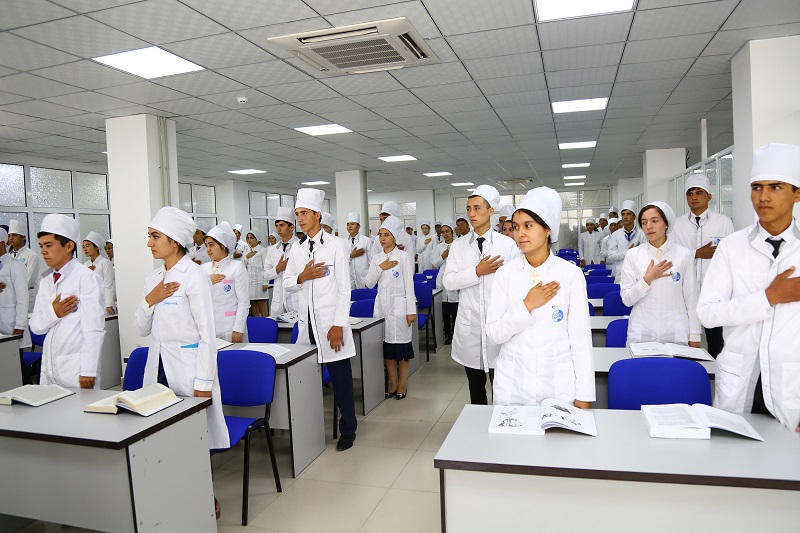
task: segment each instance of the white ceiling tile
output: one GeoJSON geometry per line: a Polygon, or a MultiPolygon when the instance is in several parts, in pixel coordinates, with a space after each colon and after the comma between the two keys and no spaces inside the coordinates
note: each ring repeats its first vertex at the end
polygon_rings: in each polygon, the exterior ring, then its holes
{"type": "Polygon", "coordinates": [[[76,93],[48,98],[46,101],[79,109],[83,111],[98,112],[113,109],[131,106],[131,102],[90,91],[76,93]]]}
{"type": "Polygon", "coordinates": [[[683,77],[687,72],[694,62],[694,58],[627,64],[620,65],[616,80],[617,82],[640,81],[655,79],[683,77]]]}
{"type": "MultiPolygon", "coordinates": [[[[173,43],[161,47],[181,57],[206,68],[213,69],[258,63],[272,60],[276,58],[235,33],[226,33],[173,43]]],[[[258,68],[255,64],[252,68],[258,68]]]]}
{"type": "Polygon", "coordinates": [[[613,87],[612,96],[636,96],[644,93],[659,92],[669,92],[675,89],[682,78],[666,78],[645,81],[623,82],[615,83],[613,87]]]}
{"type": "Polygon", "coordinates": [[[155,102],[160,102],[177,99],[186,98],[186,94],[146,81],[102,89],[96,91],[105,95],[110,96],[138,104],[149,104],[155,102]]]}
{"type": "Polygon", "coordinates": [[[664,105],[660,113],[664,115],[704,112],[710,111],[716,103],[712,101],[696,101],[698,102],[693,102],[669,104],[664,105]]]}
{"type": "Polygon", "coordinates": [[[535,91],[527,91],[521,92],[486,96],[494,109],[498,109],[511,107],[532,106],[542,104],[549,104],[548,90],[537,90],[535,91]]]}
{"type": "MultiPolygon", "coordinates": [[[[649,115],[652,116],[659,112],[663,103],[663,102],[656,104],[650,104],[643,106],[635,106],[615,108],[610,108],[606,110],[606,118],[618,118],[649,115]]],[[[663,96],[664,102],[668,98],[669,94],[664,94],[663,96]]]]}
{"type": "Polygon", "coordinates": [[[701,34],[628,42],[622,59],[622,63],[656,62],[666,60],[697,57],[712,37],[713,33],[701,34]]]}
{"type": "Polygon", "coordinates": [[[469,81],[444,85],[414,88],[411,92],[425,102],[433,102],[445,100],[477,97],[482,95],[481,91],[474,82],[469,81]]]}
{"type": "Polygon", "coordinates": [[[237,124],[255,121],[259,119],[240,112],[227,110],[223,111],[219,111],[209,113],[193,114],[191,118],[216,125],[226,126],[230,124],[237,124]]]}
{"type": "Polygon", "coordinates": [[[607,98],[611,95],[612,84],[603,84],[601,85],[588,85],[571,87],[557,88],[550,89],[550,95],[551,101],[558,101],[573,100],[595,98],[607,98]]]}
{"type": "Polygon", "coordinates": [[[482,92],[486,95],[491,95],[504,94],[527,91],[533,91],[545,89],[547,85],[543,74],[530,74],[532,75],[514,76],[480,80],[476,82],[482,92]]]}
{"type": "Polygon", "coordinates": [[[88,90],[92,90],[142,81],[140,77],[134,76],[90,60],[83,60],[41,69],[31,72],[34,74],[60,82],[70,84],[88,90]]]}
{"type": "Polygon", "coordinates": [[[245,2],[238,0],[181,0],[186,4],[233,30],[241,30],[263,25],[263,21],[268,21],[272,24],[289,22],[313,17],[317,14],[300,0],[275,0],[255,2],[245,2]]]}
{"type": "Polygon", "coordinates": [[[105,143],[106,141],[106,135],[104,131],[92,130],[85,129],[80,131],[67,132],[65,136],[68,137],[86,142],[105,143]]]}
{"type": "Polygon", "coordinates": [[[321,81],[342,95],[367,95],[375,93],[386,92],[405,89],[401,84],[387,72],[375,72],[362,74],[345,76],[325,80],[321,81]]]}
{"type": "Polygon", "coordinates": [[[726,74],[718,74],[698,76],[687,76],[677,86],[676,90],[680,91],[687,90],[702,90],[707,89],[730,88],[732,85],[732,78],[730,74],[724,73],[726,74]]]}
{"type": "Polygon", "coordinates": [[[389,120],[400,118],[417,117],[422,117],[434,114],[434,113],[426,104],[417,104],[415,105],[407,105],[388,107],[379,107],[373,108],[374,112],[389,120]]]}
{"type": "Polygon", "coordinates": [[[624,47],[623,43],[610,44],[552,50],[541,52],[546,71],[565,70],[609,66],[618,64],[624,47]]]}
{"type": "Polygon", "coordinates": [[[355,111],[364,109],[361,105],[349,99],[342,97],[336,97],[309,101],[297,102],[295,106],[310,113],[318,114],[325,113],[333,113],[355,111]]]}
{"type": "Polygon", "coordinates": [[[446,101],[433,102],[428,104],[431,109],[440,114],[447,113],[451,113],[480,110],[487,110],[491,108],[490,104],[484,96],[478,96],[480,97],[453,99],[446,101]]]}
{"type": "Polygon", "coordinates": [[[461,60],[493,57],[539,51],[539,46],[536,35],[536,29],[534,25],[529,25],[451,36],[446,39],[461,60]]]}
{"type": "MultiPolygon", "coordinates": [[[[47,136],[49,134],[10,126],[0,126],[0,139],[9,141],[26,140],[30,140],[47,136]]],[[[2,150],[2,146],[0,143],[0,150],[2,150]]]]}
{"type": "Polygon", "coordinates": [[[5,30],[39,23],[74,15],[72,11],[63,8],[59,6],[44,0],[26,0],[22,1],[16,1],[4,2],[2,8],[3,12],[0,21],[0,30],[5,30]]]}
{"type": "Polygon", "coordinates": [[[367,122],[386,125],[387,123],[378,115],[370,110],[363,109],[338,112],[330,112],[318,113],[318,115],[331,122],[344,125],[350,129],[356,128],[356,123],[362,123],[367,122]]]}
{"type": "Polygon", "coordinates": [[[312,81],[306,81],[272,86],[261,89],[270,96],[287,103],[340,97],[338,93],[322,83],[313,79],[312,81]]]}
{"type": "Polygon", "coordinates": [[[204,101],[198,98],[185,98],[183,99],[173,100],[151,104],[151,107],[171,113],[179,115],[190,115],[209,112],[220,111],[224,110],[225,108],[209,102],[204,101]]]}
{"type": "Polygon", "coordinates": [[[0,92],[0,106],[23,101],[31,99],[27,96],[25,96],[4,92],[0,92]]]}
{"type": "Polygon", "coordinates": [[[85,141],[66,137],[57,135],[48,136],[37,138],[35,142],[37,143],[55,147],[67,147],[85,144],[85,141]]]}
{"type": "MultiPolygon", "coordinates": [[[[37,118],[38,119],[54,119],[82,114],[83,111],[55,103],[45,101],[27,100],[29,101],[6,105],[1,108],[4,112],[10,112],[37,118]]],[[[4,123],[0,119],[0,123],[4,123]]]]}
{"type": "Polygon", "coordinates": [[[48,0],[54,3],[79,13],[83,13],[102,9],[106,9],[140,1],[141,0],[103,0],[101,3],[96,0],[48,0]]]}
{"type": "Polygon", "coordinates": [[[460,59],[453,50],[448,42],[443,38],[436,38],[432,39],[427,39],[426,43],[431,49],[440,62],[446,63],[448,62],[457,61],[460,59]]]}
{"type": "Polygon", "coordinates": [[[65,63],[79,59],[77,56],[39,44],[24,38],[8,33],[0,33],[0,61],[4,66],[24,71],[65,63]]]}
{"type": "Polygon", "coordinates": [[[385,5],[402,2],[404,0],[349,0],[345,3],[340,0],[304,0],[304,2],[318,13],[322,15],[327,15],[373,7],[377,5],[385,5]]]}
{"type": "Polygon", "coordinates": [[[722,0],[720,1],[645,11],[636,12],[629,39],[634,40],[643,40],[664,37],[671,37],[717,31],[736,6],[738,0],[722,0]]]}
{"type": "Polygon", "coordinates": [[[742,0],[721,29],[725,30],[800,22],[800,3],[795,0],[742,0]]]}
{"type": "Polygon", "coordinates": [[[545,73],[547,80],[547,84],[550,88],[567,87],[586,85],[596,85],[613,83],[617,74],[617,66],[608,66],[606,67],[587,68],[579,69],[554,71],[545,73]]]}
{"type": "Polygon", "coordinates": [[[608,105],[608,109],[647,106],[662,105],[670,95],[670,93],[648,93],[635,96],[612,96],[609,101],[608,105]]]}
{"type": "Polygon", "coordinates": [[[788,36],[795,35],[800,35],[800,23],[790,23],[771,26],[765,26],[735,30],[717,32],[703,52],[703,55],[710,55],[733,54],[739,50],[748,40],[754,40],[788,36]]]}
{"type": "Polygon", "coordinates": [[[699,76],[725,74],[730,74],[731,70],[730,57],[729,55],[720,55],[716,56],[706,56],[697,58],[691,68],[687,73],[688,76],[699,76]]]}
{"type": "Polygon", "coordinates": [[[450,84],[459,82],[470,81],[470,76],[462,64],[457,62],[446,63],[411,67],[393,71],[391,75],[407,88],[411,88],[450,84]]]}
{"type": "Polygon", "coordinates": [[[288,117],[305,115],[307,112],[287,104],[281,104],[277,105],[271,105],[255,108],[244,109],[243,112],[257,118],[268,120],[288,117]]]}
{"type": "Polygon", "coordinates": [[[544,23],[537,26],[543,50],[547,50],[623,42],[626,40],[633,16],[631,12],[571,19],[544,23]]]}
{"type": "Polygon", "coordinates": [[[83,127],[56,121],[42,120],[33,122],[26,123],[20,126],[24,129],[43,133],[44,134],[68,134],[76,132],[90,131],[83,127]]]}
{"type": "Polygon", "coordinates": [[[256,65],[246,65],[227,68],[215,69],[218,73],[246,85],[253,87],[260,87],[311,80],[311,77],[292,66],[281,60],[260,62],[256,65]]]}
{"type": "Polygon", "coordinates": [[[526,0],[504,0],[501,8],[492,3],[481,0],[426,0],[425,6],[444,35],[451,35],[469,33],[534,23],[532,4],[526,0]]]}
{"type": "Polygon", "coordinates": [[[0,81],[0,88],[5,91],[16,94],[24,95],[34,98],[40,98],[78,92],[82,89],[72,86],[36,76],[26,73],[21,73],[3,77],[0,81]]]}
{"type": "Polygon", "coordinates": [[[195,96],[200,96],[237,90],[246,88],[246,86],[233,80],[212,71],[202,71],[161,78],[154,79],[153,82],[163,86],[171,88],[181,92],[195,96]]]}
{"type": "Polygon", "coordinates": [[[394,4],[345,12],[325,17],[334,26],[342,26],[386,19],[400,17],[406,17],[419,34],[425,39],[441,37],[442,36],[422,2],[415,1],[394,4]]]}
{"type": "Polygon", "coordinates": [[[483,79],[488,79],[540,73],[543,71],[541,54],[537,52],[511,55],[499,58],[492,58],[468,60],[463,62],[474,80],[483,79]]]}
{"type": "Polygon", "coordinates": [[[399,105],[416,104],[420,103],[420,99],[416,97],[413,93],[407,90],[399,90],[395,91],[380,92],[362,95],[354,95],[350,97],[351,100],[365,107],[377,107],[391,105],[399,105]]]}
{"type": "Polygon", "coordinates": [[[720,89],[713,89],[693,91],[674,91],[665,104],[678,104],[700,102],[716,102],[721,100],[732,93],[730,88],[722,88],[720,89]]]}

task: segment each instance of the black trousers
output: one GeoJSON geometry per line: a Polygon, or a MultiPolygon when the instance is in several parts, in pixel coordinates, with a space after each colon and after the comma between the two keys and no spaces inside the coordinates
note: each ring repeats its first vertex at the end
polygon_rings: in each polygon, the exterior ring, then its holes
{"type": "Polygon", "coordinates": [[[719,355],[724,347],[723,331],[723,327],[718,327],[714,328],[705,328],[706,337],[708,345],[708,353],[715,359],[719,355]]]}
{"type": "Polygon", "coordinates": [[[442,317],[444,329],[445,343],[452,342],[458,307],[458,302],[442,302],[442,317]]]}
{"type": "MultiPolygon", "coordinates": [[[[488,405],[488,400],[485,387],[487,374],[484,370],[467,367],[464,367],[467,376],[470,395],[470,403],[474,405],[488,405]]],[[[489,376],[490,382],[493,382],[494,370],[490,370],[488,374],[489,376]]]]}
{"type": "Polygon", "coordinates": [[[353,382],[352,372],[350,358],[343,360],[325,363],[331,378],[337,407],[341,416],[339,420],[339,429],[340,433],[343,437],[356,435],[357,421],[355,412],[353,382]]]}

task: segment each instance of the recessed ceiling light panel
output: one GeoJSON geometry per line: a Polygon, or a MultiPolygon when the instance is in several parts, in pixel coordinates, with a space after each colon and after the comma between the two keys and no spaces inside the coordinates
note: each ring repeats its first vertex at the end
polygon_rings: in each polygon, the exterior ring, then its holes
{"type": "Polygon", "coordinates": [[[255,169],[244,169],[240,170],[228,171],[230,173],[242,175],[259,174],[266,173],[266,171],[255,169]]]}
{"type": "Polygon", "coordinates": [[[562,168],[566,169],[569,168],[578,168],[589,167],[591,163],[575,163],[571,164],[562,164],[562,168]]]}
{"type": "Polygon", "coordinates": [[[316,136],[327,135],[352,132],[353,131],[337,124],[329,124],[316,126],[294,128],[295,130],[309,135],[316,136]]]}
{"type": "Polygon", "coordinates": [[[586,99],[565,101],[553,102],[552,107],[553,113],[566,113],[586,111],[604,110],[607,106],[608,98],[594,98],[592,99],[586,99]]]}
{"type": "Polygon", "coordinates": [[[379,157],[380,160],[387,162],[391,162],[410,161],[418,159],[410,155],[399,155],[396,156],[379,157]]]}
{"type": "Polygon", "coordinates": [[[574,175],[572,176],[564,176],[563,179],[566,180],[583,180],[587,177],[584,175],[574,175]]]}
{"type": "Polygon", "coordinates": [[[595,141],[588,141],[586,142],[579,142],[563,143],[559,143],[559,149],[565,150],[568,149],[593,148],[596,146],[597,142],[595,141]]]}
{"type": "Polygon", "coordinates": [[[467,186],[471,186],[475,184],[471,182],[460,182],[458,183],[453,183],[450,185],[458,187],[467,186]]]}
{"type": "Polygon", "coordinates": [[[128,73],[147,79],[151,79],[203,70],[204,68],[157,47],[149,47],[136,50],[92,58],[95,61],[128,73]]]}
{"type": "Polygon", "coordinates": [[[569,182],[564,184],[566,186],[580,186],[584,185],[585,182],[569,182]]]}
{"type": "Polygon", "coordinates": [[[430,173],[425,173],[422,175],[429,177],[435,177],[448,176],[453,175],[449,172],[434,172],[430,173]]]}
{"type": "Polygon", "coordinates": [[[629,11],[633,9],[635,0],[535,0],[536,16],[538,22],[542,22],[611,13],[629,11]]]}
{"type": "Polygon", "coordinates": [[[302,182],[303,185],[315,186],[316,185],[326,185],[330,183],[331,182],[323,181],[311,181],[309,182],[302,182]]]}

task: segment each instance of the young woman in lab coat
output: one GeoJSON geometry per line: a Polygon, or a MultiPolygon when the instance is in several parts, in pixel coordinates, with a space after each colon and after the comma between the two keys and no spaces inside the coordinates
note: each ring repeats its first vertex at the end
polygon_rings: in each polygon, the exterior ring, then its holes
{"type": "Polygon", "coordinates": [[[562,205],[560,195],[551,188],[541,187],[528,192],[512,216],[514,237],[522,253],[496,271],[487,314],[487,333],[491,341],[502,346],[496,363],[493,389],[495,405],[537,405],[549,397],[570,403],[580,408],[588,408],[595,399],[595,379],[585,280],[580,268],[550,253],[550,243],[558,239],[562,205]]]}
{"type": "Polygon", "coordinates": [[[432,262],[433,267],[439,269],[436,279],[436,287],[443,290],[442,297],[442,311],[445,340],[445,344],[451,344],[458,310],[459,291],[451,291],[444,288],[442,281],[450,248],[454,240],[454,231],[455,225],[452,220],[446,219],[441,223],[441,232],[442,242],[437,245],[432,262]]]}
{"type": "Polygon", "coordinates": [[[103,279],[104,291],[104,299],[106,312],[111,315],[115,314],[116,293],[115,288],[115,274],[113,265],[110,260],[100,255],[100,250],[105,248],[106,241],[98,232],[91,231],[84,239],[82,246],[84,255],[90,259],[83,264],[85,266],[96,273],[103,279]]]}
{"type": "Polygon", "coordinates": [[[420,273],[426,270],[433,268],[432,261],[435,254],[435,249],[437,242],[434,236],[430,234],[431,230],[429,222],[423,222],[421,226],[422,235],[417,237],[416,247],[417,261],[420,273]]]}
{"type": "Polygon", "coordinates": [[[648,240],[647,244],[632,248],[625,256],[621,269],[621,296],[624,304],[633,307],[629,320],[628,331],[628,343],[653,341],[686,344],[693,347],[700,347],[701,325],[696,313],[698,290],[695,280],[694,253],[669,239],[669,235],[675,223],[675,215],[670,206],[663,202],[657,201],[645,205],[639,213],[639,224],[648,240]]]}
{"type": "Polygon", "coordinates": [[[245,266],[239,261],[233,260],[232,253],[236,244],[236,238],[228,222],[223,221],[207,233],[204,243],[211,261],[202,265],[212,283],[212,297],[214,305],[214,317],[216,337],[235,343],[243,343],[243,335],[250,306],[249,293],[249,277],[245,266]]]}
{"type": "Polygon", "coordinates": [[[249,280],[249,294],[251,314],[256,317],[265,317],[269,316],[268,309],[268,282],[265,278],[265,264],[267,251],[261,244],[261,231],[253,227],[246,235],[247,247],[243,250],[242,261],[246,268],[249,280]]]}
{"type": "Polygon", "coordinates": [[[416,323],[416,300],[413,281],[414,267],[413,257],[408,253],[397,248],[395,237],[403,231],[401,220],[394,216],[388,216],[377,234],[384,252],[372,258],[366,279],[366,286],[371,287],[377,285],[378,292],[374,308],[374,318],[385,318],[383,350],[385,363],[390,382],[390,389],[386,394],[386,398],[396,397],[399,401],[406,397],[410,361],[414,356],[412,341],[412,328],[416,323]]]}

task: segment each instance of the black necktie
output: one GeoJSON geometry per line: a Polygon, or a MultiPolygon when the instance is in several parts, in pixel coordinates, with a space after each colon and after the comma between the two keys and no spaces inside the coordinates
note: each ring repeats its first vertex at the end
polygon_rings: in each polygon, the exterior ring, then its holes
{"type": "Polygon", "coordinates": [[[12,248],[11,255],[16,258],[17,256],[17,251],[12,248]]]}
{"type": "Polygon", "coordinates": [[[766,242],[773,246],[774,249],[772,253],[773,257],[773,258],[777,258],[780,248],[781,244],[785,241],[781,238],[779,238],[774,240],[770,238],[769,237],[766,241],[766,242]]]}
{"type": "Polygon", "coordinates": [[[629,232],[624,230],[625,232],[626,238],[628,242],[630,242],[633,234],[635,231],[635,229],[629,232]]]}
{"type": "Polygon", "coordinates": [[[284,242],[283,244],[282,242],[283,253],[287,252],[286,251],[286,249],[289,243],[288,242],[284,242]]]}
{"type": "Polygon", "coordinates": [[[351,243],[354,247],[355,241],[355,237],[352,237],[351,239],[351,243]]]}
{"type": "Polygon", "coordinates": [[[309,253],[313,253],[314,242],[313,240],[309,240],[309,253]]]}
{"type": "Polygon", "coordinates": [[[485,238],[483,237],[478,237],[477,240],[479,250],[482,254],[483,250],[483,243],[485,240],[485,238]]]}
{"type": "Polygon", "coordinates": [[[700,221],[701,217],[700,216],[696,216],[695,218],[697,226],[699,227],[700,225],[700,221]]]}

